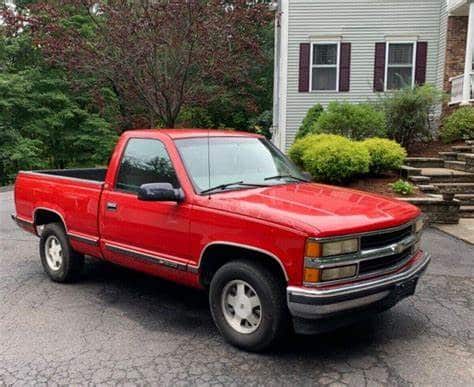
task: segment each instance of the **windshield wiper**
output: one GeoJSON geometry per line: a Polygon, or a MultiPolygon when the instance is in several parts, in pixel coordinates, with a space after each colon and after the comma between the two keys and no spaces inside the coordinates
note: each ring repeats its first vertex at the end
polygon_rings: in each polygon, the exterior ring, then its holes
{"type": "Polygon", "coordinates": [[[298,181],[305,182],[309,182],[309,180],[302,178],[297,177],[292,175],[286,174],[288,175],[279,175],[268,177],[264,179],[265,181],[272,180],[287,178],[290,178],[298,181]]]}
{"type": "Polygon", "coordinates": [[[218,190],[224,190],[229,187],[236,185],[238,186],[251,187],[268,187],[268,185],[260,184],[246,183],[242,181],[237,181],[239,182],[235,182],[223,184],[201,191],[201,194],[204,194],[212,192],[218,190]]]}

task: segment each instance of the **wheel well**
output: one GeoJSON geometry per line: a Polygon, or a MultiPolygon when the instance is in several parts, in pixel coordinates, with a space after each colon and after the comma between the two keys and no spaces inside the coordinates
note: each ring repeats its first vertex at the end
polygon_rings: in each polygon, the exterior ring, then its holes
{"type": "Polygon", "coordinates": [[[228,262],[239,259],[247,259],[256,261],[261,263],[272,272],[274,273],[276,277],[282,284],[286,284],[287,280],[283,269],[279,262],[273,257],[267,254],[247,248],[222,244],[216,244],[208,247],[205,251],[201,259],[200,272],[201,273],[200,280],[203,286],[208,287],[214,275],[218,269],[228,262]]]}
{"type": "Polygon", "coordinates": [[[34,220],[34,225],[36,226],[45,225],[51,223],[59,223],[63,225],[64,228],[65,226],[63,220],[60,215],[50,210],[43,209],[39,209],[35,211],[34,220]]]}

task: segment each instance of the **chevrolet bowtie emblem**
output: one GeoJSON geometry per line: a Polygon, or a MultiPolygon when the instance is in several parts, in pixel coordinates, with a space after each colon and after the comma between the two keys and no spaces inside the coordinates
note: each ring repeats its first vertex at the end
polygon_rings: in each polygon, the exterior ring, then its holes
{"type": "Polygon", "coordinates": [[[402,244],[395,244],[397,245],[392,245],[391,248],[392,252],[395,253],[400,253],[404,251],[405,246],[402,244]]]}

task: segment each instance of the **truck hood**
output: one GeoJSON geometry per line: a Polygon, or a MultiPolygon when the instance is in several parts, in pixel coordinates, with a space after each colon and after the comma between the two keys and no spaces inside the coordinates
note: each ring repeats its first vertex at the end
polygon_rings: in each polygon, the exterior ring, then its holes
{"type": "Polygon", "coordinates": [[[398,226],[409,221],[420,214],[420,210],[414,206],[400,201],[369,193],[343,188],[319,184],[305,183],[300,183],[261,188],[227,192],[213,195],[206,205],[217,210],[235,213],[288,227],[310,235],[319,237],[343,235],[353,233],[366,232],[398,226]]]}

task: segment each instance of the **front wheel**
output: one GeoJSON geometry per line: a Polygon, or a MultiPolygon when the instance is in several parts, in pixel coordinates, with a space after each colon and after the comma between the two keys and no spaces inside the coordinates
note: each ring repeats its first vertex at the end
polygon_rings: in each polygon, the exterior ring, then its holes
{"type": "Polygon", "coordinates": [[[232,344],[240,348],[250,351],[261,351],[269,347],[288,331],[289,317],[284,294],[284,286],[274,273],[264,266],[255,262],[243,260],[229,262],[220,268],[212,278],[209,295],[211,312],[215,323],[225,339],[232,344]]]}

